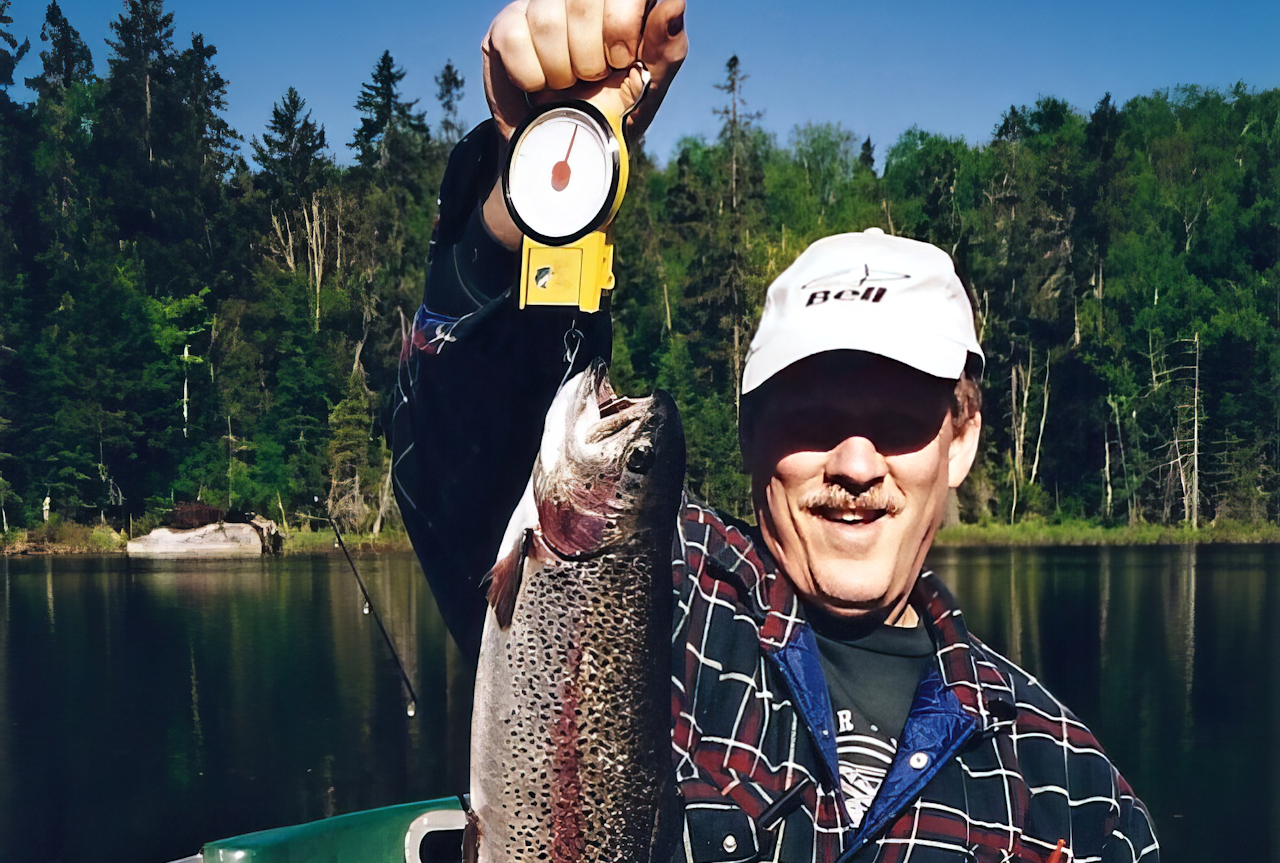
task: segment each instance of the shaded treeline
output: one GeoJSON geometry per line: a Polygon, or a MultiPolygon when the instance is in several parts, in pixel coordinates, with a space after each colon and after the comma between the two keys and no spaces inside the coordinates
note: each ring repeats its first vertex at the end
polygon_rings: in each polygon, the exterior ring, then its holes
{"type": "MultiPolygon", "coordinates": [[[[721,131],[714,140],[684,139],[663,167],[635,147],[632,185],[618,225],[615,375],[625,388],[666,387],[679,399],[689,431],[691,488],[741,513],[748,495],[736,452],[736,381],[766,286],[812,239],[871,226],[937,243],[952,253],[973,293],[987,360],[984,452],[959,504],[963,518],[1086,517],[1108,521],[1273,520],[1280,437],[1280,263],[1280,91],[1176,89],[1116,105],[1106,96],[1087,114],[1051,97],[1007,111],[981,146],[912,129],[891,147],[877,176],[873,145],[838,125],[804,125],[783,144],[764,131],[743,95],[747,77],[733,58],[717,97],[721,131]]],[[[54,3],[37,38],[33,22],[11,22],[0,0],[0,85],[10,84],[25,27],[41,52],[42,74],[25,82],[39,97],[27,105],[0,91],[0,505],[11,524],[35,524],[47,495],[53,512],[69,518],[123,517],[193,498],[288,516],[325,495],[351,525],[372,527],[393,516],[380,418],[406,323],[419,301],[438,184],[449,148],[461,131],[456,106],[464,83],[450,64],[439,74],[433,121],[399,90],[403,73],[386,53],[355,97],[363,119],[346,144],[330,140],[292,88],[277,103],[269,128],[245,141],[221,119],[226,87],[201,36],[180,46],[160,0],[127,0],[102,69],[54,3]],[[352,165],[337,165],[331,147],[352,150],[352,165]]]]}
{"type": "Polygon", "coordinates": [[[377,421],[378,394],[389,389],[401,340],[402,314],[411,316],[420,296],[439,178],[459,125],[455,107],[464,83],[450,64],[441,73],[437,124],[401,93],[402,70],[386,52],[353,97],[363,119],[349,139],[354,164],[337,166],[326,134],[291,87],[276,104],[269,127],[246,141],[222,120],[227,85],[213,64],[216,50],[196,34],[183,46],[161,0],[129,0],[112,26],[106,67],[96,71],[89,49],[53,2],[41,30],[42,73],[25,82],[39,97],[27,106],[0,95],[3,135],[0,259],[0,494],[9,520],[30,524],[41,518],[46,495],[54,513],[70,518],[122,517],[187,498],[281,515],[325,495],[350,524],[379,525],[388,516],[387,459],[377,421]]]}

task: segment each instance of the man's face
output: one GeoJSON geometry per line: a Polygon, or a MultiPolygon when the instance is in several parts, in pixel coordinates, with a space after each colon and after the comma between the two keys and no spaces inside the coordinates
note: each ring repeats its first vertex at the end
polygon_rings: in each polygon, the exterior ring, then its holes
{"type": "Polygon", "coordinates": [[[767,384],[745,443],[757,517],[767,546],[805,601],[838,618],[868,616],[882,621],[901,612],[943,514],[948,488],[958,486],[968,472],[976,452],[980,417],[975,417],[958,436],[953,432],[949,408],[954,382],[937,379],[891,360],[856,352],[831,352],[813,356],[784,370],[767,384]]]}

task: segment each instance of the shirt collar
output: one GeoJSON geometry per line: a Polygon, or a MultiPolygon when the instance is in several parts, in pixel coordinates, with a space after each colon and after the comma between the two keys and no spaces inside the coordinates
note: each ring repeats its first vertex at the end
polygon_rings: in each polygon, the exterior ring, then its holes
{"type": "MultiPolygon", "coordinates": [[[[931,570],[922,569],[912,590],[910,602],[924,620],[934,642],[938,666],[944,685],[955,694],[962,708],[980,722],[982,732],[991,733],[1013,722],[1017,708],[1010,679],[975,648],[978,643],[968,630],[958,604],[943,582],[931,570]]],[[[793,642],[806,619],[791,581],[781,574],[755,526],[722,517],[723,531],[707,531],[706,552],[736,584],[743,601],[758,627],[761,650],[771,654],[793,642]]],[[[689,500],[699,512],[710,516],[712,512],[689,500]]]]}

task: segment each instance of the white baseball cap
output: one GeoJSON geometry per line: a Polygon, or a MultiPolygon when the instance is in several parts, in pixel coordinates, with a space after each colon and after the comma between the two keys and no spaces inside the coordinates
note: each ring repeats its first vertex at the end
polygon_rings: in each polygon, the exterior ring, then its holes
{"type": "Polygon", "coordinates": [[[976,338],[973,309],[949,255],[932,244],[886,235],[878,228],[836,235],[812,243],[768,288],[761,320],[747,353],[741,391],[747,394],[790,365],[811,355],[834,350],[866,351],[894,360],[936,377],[955,380],[962,375],[972,355],[980,370],[985,358],[976,338]]]}

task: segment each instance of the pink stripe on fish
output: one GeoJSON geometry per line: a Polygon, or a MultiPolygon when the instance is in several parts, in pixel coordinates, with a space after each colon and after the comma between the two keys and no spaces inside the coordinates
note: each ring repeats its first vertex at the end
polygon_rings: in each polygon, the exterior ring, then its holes
{"type": "Polygon", "coordinates": [[[577,679],[582,656],[580,648],[571,645],[567,650],[568,671],[561,695],[561,712],[552,730],[553,751],[551,785],[551,841],[550,858],[553,863],[575,863],[581,859],[585,850],[584,828],[582,808],[582,790],[579,768],[581,758],[577,710],[580,696],[577,679]]]}

